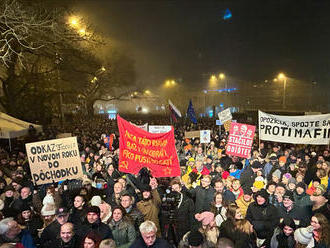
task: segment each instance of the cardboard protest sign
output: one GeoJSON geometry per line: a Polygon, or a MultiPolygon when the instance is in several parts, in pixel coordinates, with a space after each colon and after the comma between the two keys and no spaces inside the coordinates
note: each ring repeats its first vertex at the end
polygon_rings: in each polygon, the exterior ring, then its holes
{"type": "Polygon", "coordinates": [[[229,132],[231,125],[232,121],[230,120],[229,120],[224,123],[224,127],[226,132],[229,132]]]}
{"type": "Polygon", "coordinates": [[[33,182],[38,185],[49,183],[56,182],[68,179],[73,179],[78,178],[83,176],[82,168],[81,163],[76,137],[69,137],[60,139],[48,140],[39,142],[29,143],[26,144],[26,149],[33,182]]]}
{"type": "Polygon", "coordinates": [[[185,138],[199,138],[200,136],[200,131],[185,131],[185,138]]]}
{"type": "Polygon", "coordinates": [[[152,133],[165,133],[170,131],[172,127],[169,125],[149,125],[149,132],[152,133]]]}
{"type": "Polygon", "coordinates": [[[144,167],[148,168],[154,177],[171,177],[180,176],[180,170],[178,158],[175,146],[174,131],[173,127],[168,133],[163,133],[155,134],[147,132],[131,124],[117,115],[117,123],[120,135],[119,171],[136,174],[144,167]]]}
{"type": "Polygon", "coordinates": [[[210,134],[211,133],[210,130],[201,130],[200,133],[200,143],[210,143],[211,139],[210,134]]]}
{"type": "Polygon", "coordinates": [[[218,113],[219,120],[223,123],[232,119],[232,115],[230,109],[231,108],[228,108],[224,110],[223,111],[218,113]]]}
{"type": "Polygon", "coordinates": [[[232,122],[231,125],[229,135],[227,142],[226,153],[227,154],[240,157],[247,158],[249,157],[251,150],[256,127],[252,125],[237,123],[232,122]]]}
{"type": "Polygon", "coordinates": [[[287,116],[273,115],[269,114],[259,111],[259,136],[261,140],[265,140],[279,142],[297,144],[304,144],[325,145],[329,144],[330,138],[330,114],[318,115],[296,116],[287,116]]]}

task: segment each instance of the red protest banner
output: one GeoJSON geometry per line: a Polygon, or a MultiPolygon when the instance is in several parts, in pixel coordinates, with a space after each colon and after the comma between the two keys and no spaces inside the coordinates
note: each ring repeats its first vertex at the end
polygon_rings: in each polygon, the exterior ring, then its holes
{"type": "Polygon", "coordinates": [[[128,173],[137,174],[141,168],[146,167],[149,169],[154,177],[171,177],[180,176],[180,168],[175,146],[174,131],[173,126],[170,132],[153,134],[146,131],[131,124],[127,121],[117,115],[117,124],[119,129],[120,139],[119,170],[128,173]]]}
{"type": "Polygon", "coordinates": [[[256,127],[252,125],[243,124],[239,123],[231,122],[230,130],[226,149],[226,154],[246,158],[248,158],[250,154],[256,127]]]}

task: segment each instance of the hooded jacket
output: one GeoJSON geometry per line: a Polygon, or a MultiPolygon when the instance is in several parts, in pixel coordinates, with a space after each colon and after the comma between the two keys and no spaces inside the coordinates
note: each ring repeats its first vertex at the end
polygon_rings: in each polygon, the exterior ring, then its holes
{"type": "Polygon", "coordinates": [[[88,233],[92,231],[97,233],[100,236],[101,240],[106,239],[113,239],[112,231],[108,225],[101,222],[99,218],[95,223],[89,223],[86,218],[86,221],[85,219],[84,223],[82,226],[76,227],[76,233],[77,233],[79,237],[83,237],[88,233]]]}
{"type": "Polygon", "coordinates": [[[270,240],[275,227],[279,224],[280,217],[279,216],[278,209],[274,206],[270,204],[268,199],[269,195],[265,189],[262,189],[255,194],[255,201],[249,205],[247,210],[246,219],[250,221],[254,228],[257,234],[257,237],[261,239],[266,239],[270,240]],[[266,200],[264,204],[259,205],[256,200],[257,196],[261,196],[266,200]]]}

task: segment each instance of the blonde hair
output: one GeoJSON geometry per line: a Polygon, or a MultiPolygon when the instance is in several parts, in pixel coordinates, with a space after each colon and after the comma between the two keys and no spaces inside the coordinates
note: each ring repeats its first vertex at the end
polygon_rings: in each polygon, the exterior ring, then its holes
{"type": "Polygon", "coordinates": [[[99,248],[116,248],[116,245],[114,240],[110,239],[104,239],[106,240],[102,240],[99,246],[99,248]]]}
{"type": "Polygon", "coordinates": [[[242,220],[237,220],[235,223],[235,225],[236,229],[242,232],[247,234],[251,234],[253,231],[251,223],[248,220],[244,219],[240,219],[242,220]]]}

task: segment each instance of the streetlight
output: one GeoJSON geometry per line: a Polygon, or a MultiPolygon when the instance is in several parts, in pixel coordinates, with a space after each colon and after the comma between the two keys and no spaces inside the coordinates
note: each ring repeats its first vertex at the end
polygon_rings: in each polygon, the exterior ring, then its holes
{"type": "Polygon", "coordinates": [[[286,87],[287,77],[284,75],[286,74],[280,73],[277,78],[278,78],[278,79],[283,81],[283,109],[285,109],[286,105],[286,87]]]}
{"type": "Polygon", "coordinates": [[[222,81],[225,77],[225,74],[224,73],[220,73],[219,76],[219,77],[222,81]]]}
{"type": "Polygon", "coordinates": [[[76,28],[78,27],[79,23],[79,19],[75,16],[71,16],[68,18],[68,22],[71,27],[76,28]]]}

